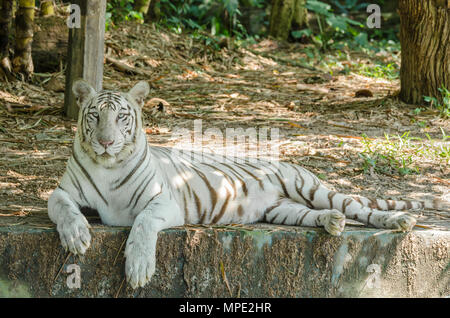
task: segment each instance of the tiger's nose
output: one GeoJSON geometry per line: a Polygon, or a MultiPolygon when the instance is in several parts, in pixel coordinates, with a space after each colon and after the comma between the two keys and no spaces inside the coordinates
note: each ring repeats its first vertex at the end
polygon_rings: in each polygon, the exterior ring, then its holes
{"type": "Polygon", "coordinates": [[[99,139],[98,142],[103,146],[106,148],[110,146],[115,142],[110,140],[105,140],[99,139]]]}

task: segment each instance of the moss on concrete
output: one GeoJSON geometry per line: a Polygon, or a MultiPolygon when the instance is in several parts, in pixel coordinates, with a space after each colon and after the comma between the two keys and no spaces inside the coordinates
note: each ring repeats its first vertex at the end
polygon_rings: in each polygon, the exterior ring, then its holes
{"type": "Polygon", "coordinates": [[[133,290],[127,285],[124,276],[124,261],[123,252],[129,229],[95,226],[92,232],[92,244],[85,256],[74,256],[65,252],[60,245],[58,235],[54,229],[38,229],[30,227],[0,227],[0,296],[7,297],[19,296],[60,297],[324,297],[438,297],[450,295],[449,261],[450,232],[425,230],[408,233],[390,233],[380,234],[378,230],[350,228],[340,237],[332,237],[320,229],[311,229],[265,225],[257,225],[249,227],[186,227],[166,230],[159,234],[157,253],[157,270],[150,284],[144,288],[133,290]],[[67,266],[76,263],[81,270],[81,289],[71,289],[67,287],[67,266]]]}

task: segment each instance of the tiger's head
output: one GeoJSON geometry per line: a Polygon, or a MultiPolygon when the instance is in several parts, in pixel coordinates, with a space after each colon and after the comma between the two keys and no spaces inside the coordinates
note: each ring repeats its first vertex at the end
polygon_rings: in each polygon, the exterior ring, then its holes
{"type": "Polygon", "coordinates": [[[149,92],[149,86],[147,82],[143,81],[139,82],[127,93],[103,90],[97,93],[90,84],[83,80],[77,80],[73,85],[72,89],[80,108],[79,112],[77,133],[82,149],[96,162],[106,167],[110,168],[122,162],[131,155],[136,148],[136,143],[140,135],[143,134],[142,127],[141,109],[149,92]]]}

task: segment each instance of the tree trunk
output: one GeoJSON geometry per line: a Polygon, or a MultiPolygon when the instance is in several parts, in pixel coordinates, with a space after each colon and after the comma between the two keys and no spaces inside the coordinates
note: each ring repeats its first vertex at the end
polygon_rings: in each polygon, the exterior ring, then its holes
{"type": "Polygon", "coordinates": [[[12,18],[12,14],[13,0],[2,0],[2,8],[0,16],[0,64],[4,71],[11,74],[11,63],[9,57],[9,39],[11,22],[12,18]]]}
{"type": "Polygon", "coordinates": [[[424,102],[424,96],[434,97],[441,101],[441,95],[437,88],[444,87],[450,90],[450,0],[423,0],[419,1],[409,0],[399,0],[399,13],[401,22],[400,29],[401,53],[401,67],[400,74],[401,86],[400,97],[404,102],[412,104],[419,104],[424,102]]]}
{"type": "Polygon", "coordinates": [[[295,30],[299,30],[304,28],[307,27],[307,11],[305,6],[306,2],[306,0],[296,0],[295,3],[294,13],[292,22],[291,27],[291,29],[295,30]]]}
{"type": "Polygon", "coordinates": [[[31,77],[34,69],[32,60],[31,51],[33,36],[33,25],[35,5],[35,0],[19,0],[19,6],[16,17],[16,36],[15,40],[16,44],[14,53],[13,66],[15,72],[24,74],[27,78],[31,77]]]}
{"type": "Polygon", "coordinates": [[[301,29],[305,27],[307,19],[305,5],[306,0],[273,0],[272,5],[270,19],[269,35],[279,40],[287,40],[293,27],[296,29],[301,29]]]}
{"type": "Polygon", "coordinates": [[[149,6],[147,12],[147,13],[144,18],[144,21],[148,23],[151,23],[158,22],[160,18],[160,11],[159,4],[159,0],[150,0],[149,6]]]}
{"type": "Polygon", "coordinates": [[[136,0],[134,3],[134,10],[141,13],[144,17],[148,11],[150,4],[151,0],[136,0]]]}

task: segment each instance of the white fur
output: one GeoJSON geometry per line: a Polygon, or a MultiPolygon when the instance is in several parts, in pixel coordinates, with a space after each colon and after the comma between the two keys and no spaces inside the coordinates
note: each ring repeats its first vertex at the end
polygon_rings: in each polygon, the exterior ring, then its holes
{"type": "MultiPolygon", "coordinates": [[[[209,161],[204,162],[187,152],[178,153],[162,147],[149,147],[142,129],[141,108],[149,90],[148,83],[140,82],[127,93],[96,93],[88,83],[78,80],[72,88],[79,101],[80,113],[74,144],[74,151],[58,187],[49,198],[48,205],[49,217],[57,226],[63,247],[77,254],[84,254],[90,243],[89,225],[79,208],[86,206],[97,210],[104,224],[115,226],[132,226],[125,250],[126,263],[125,268],[127,279],[132,287],[144,286],[151,278],[155,270],[155,263],[157,233],[163,229],[188,223],[251,223],[264,220],[273,223],[308,226],[321,226],[332,235],[340,235],[344,229],[345,218],[349,217],[375,227],[411,230],[416,220],[409,215],[401,212],[391,213],[368,208],[374,202],[366,198],[353,199],[343,194],[330,191],[309,171],[299,166],[285,163],[274,165],[267,161],[260,161],[250,164],[235,164],[234,158],[209,155],[209,161]],[[136,116],[137,121],[121,121],[121,108],[136,116]],[[100,140],[110,140],[114,142],[109,146],[101,145],[100,140]],[[109,99],[114,99],[114,108],[109,105],[109,99]],[[87,123],[88,113],[93,116],[87,123]]],[[[379,199],[378,208],[385,209],[393,205],[396,210],[406,206],[406,201],[389,202],[379,199]]],[[[437,201],[431,206],[448,207],[443,201],[437,201]]],[[[409,202],[413,208],[421,206],[420,202],[409,202]]]]}

